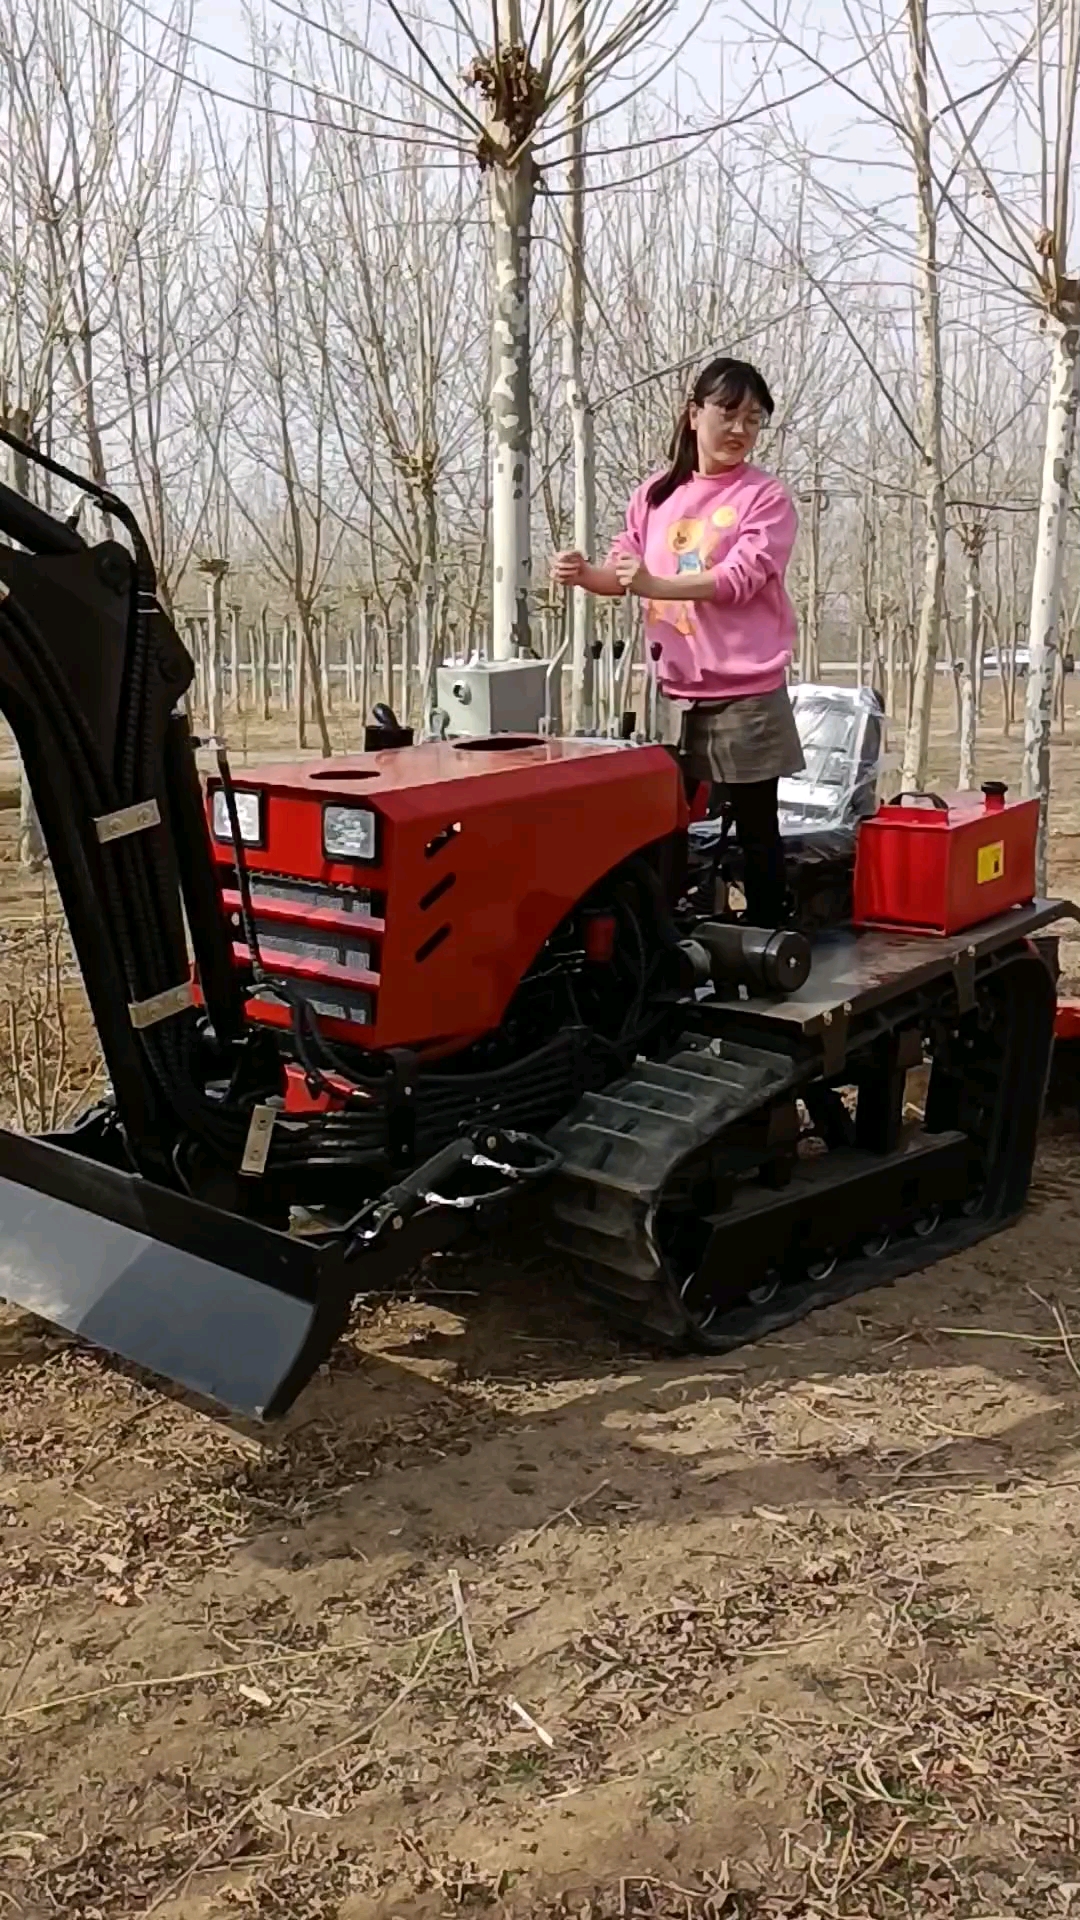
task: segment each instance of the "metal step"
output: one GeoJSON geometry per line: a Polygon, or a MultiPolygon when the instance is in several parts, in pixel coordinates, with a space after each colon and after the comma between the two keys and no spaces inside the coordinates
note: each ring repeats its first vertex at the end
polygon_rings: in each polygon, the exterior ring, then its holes
{"type": "Polygon", "coordinates": [[[695,1046],[688,1044],[666,1062],[642,1061],[632,1072],[601,1091],[585,1095],[572,1112],[552,1129],[548,1137],[563,1157],[563,1168],[551,1193],[556,1219],[569,1182],[581,1180],[620,1190],[644,1205],[659,1192],[682,1161],[716,1134],[795,1083],[801,1076],[788,1055],[719,1042],[695,1046]]]}

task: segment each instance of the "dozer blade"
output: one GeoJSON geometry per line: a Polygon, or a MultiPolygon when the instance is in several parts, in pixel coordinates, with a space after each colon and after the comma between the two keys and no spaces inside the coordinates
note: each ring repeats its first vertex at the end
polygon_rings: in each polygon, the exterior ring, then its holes
{"type": "Polygon", "coordinates": [[[285,1412],[331,1348],[346,1323],[354,1287],[335,1248],[309,1244],[103,1165],[53,1143],[0,1130],[0,1296],[135,1364],[242,1414],[265,1419],[285,1412]]]}

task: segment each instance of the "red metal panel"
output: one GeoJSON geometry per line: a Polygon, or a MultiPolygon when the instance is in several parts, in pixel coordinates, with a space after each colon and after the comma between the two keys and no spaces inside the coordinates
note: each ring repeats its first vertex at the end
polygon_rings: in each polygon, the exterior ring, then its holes
{"type": "MultiPolygon", "coordinates": [[[[554,740],[519,746],[437,742],[337,760],[245,769],[237,787],[262,789],[266,795],[263,845],[246,851],[255,896],[260,872],[364,889],[385,896],[384,930],[371,964],[379,978],[373,1025],[354,1032],[366,1047],[459,1045],[497,1027],[524,972],[567,913],[610,871],[638,850],[684,829],[688,812],[680,774],[667,749],[595,740],[554,740]],[[376,863],[327,859],[322,848],[322,814],[326,804],[370,807],[379,820],[376,863]]],[[[319,923],[290,902],[286,917],[297,927],[319,923]]],[[[232,848],[216,842],[218,860],[231,865],[232,848]]],[[[258,1017],[283,1025],[276,1011],[259,1006],[258,1017]]],[[[350,932],[369,931],[348,915],[350,932]]]]}
{"type": "Polygon", "coordinates": [[[1061,1041],[1074,1041],[1080,1039],[1080,1002],[1073,1000],[1062,1000],[1058,1002],[1055,1019],[1055,1038],[1061,1041]]]}
{"type": "Polygon", "coordinates": [[[1035,891],[1035,847],[1038,817],[1037,799],[1005,804],[1003,796],[966,793],[951,794],[934,806],[932,796],[920,796],[920,804],[883,806],[859,827],[855,873],[854,925],[914,929],[945,935],[957,933],[1033,899],[1035,891]]]}

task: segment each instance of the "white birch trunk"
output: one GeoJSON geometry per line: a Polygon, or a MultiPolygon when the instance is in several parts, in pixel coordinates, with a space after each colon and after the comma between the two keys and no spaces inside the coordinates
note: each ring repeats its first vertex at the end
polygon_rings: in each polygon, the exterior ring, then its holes
{"type": "Polygon", "coordinates": [[[383,655],[383,689],[382,698],[384,703],[393,710],[395,703],[393,649],[391,617],[388,611],[384,616],[383,627],[384,650],[383,655]]]}
{"type": "Polygon", "coordinates": [[[259,708],[263,721],[269,721],[271,714],[271,670],[269,621],[267,607],[260,608],[258,628],[259,687],[259,708]]]}
{"type": "Polygon", "coordinates": [[[211,577],[207,589],[206,669],[207,681],[207,704],[209,731],[216,740],[223,736],[222,664],[222,575],[216,571],[211,577]]]}
{"type": "Polygon", "coordinates": [[[438,549],[439,545],[437,504],[433,485],[424,491],[421,519],[422,546],[417,591],[417,631],[418,723],[426,729],[435,703],[436,670],[439,657],[438,622],[438,549]]]}
{"type": "Polygon", "coordinates": [[[365,726],[368,720],[371,701],[371,684],[373,661],[373,628],[367,608],[361,610],[359,638],[358,692],[357,697],[361,721],[365,726]]]}
{"type": "Polygon", "coordinates": [[[195,669],[195,677],[187,696],[188,710],[196,725],[203,725],[206,714],[206,693],[204,651],[200,622],[197,618],[189,616],[184,623],[185,644],[190,655],[195,669]]]}
{"type": "Polygon", "coordinates": [[[886,625],[885,652],[885,691],[886,711],[889,721],[895,724],[896,720],[896,649],[897,639],[895,618],[889,615],[886,625]]]}
{"type": "MultiPolygon", "coordinates": [[[[20,814],[18,847],[20,863],[31,870],[40,870],[45,864],[47,853],[28,779],[20,759],[20,814]]],[[[15,491],[27,498],[31,497],[30,465],[26,456],[12,449],[10,453],[11,481],[15,491]]],[[[31,434],[31,421],[26,409],[16,408],[11,417],[11,431],[28,441],[31,434]]]]}
{"type": "Polygon", "coordinates": [[[240,608],[235,605],[229,605],[229,688],[230,702],[237,715],[242,711],[240,643],[240,608]]]}
{"type": "MultiPolygon", "coordinates": [[[[358,642],[356,627],[349,627],[346,636],[346,686],[345,695],[347,704],[350,710],[355,709],[357,702],[357,664],[358,642]]],[[[366,620],[366,614],[361,613],[361,621],[366,620]]]]}
{"type": "Polygon", "coordinates": [[[912,142],[916,173],[917,249],[919,268],[920,439],[924,471],[925,526],[923,579],[901,782],[905,790],[921,790],[925,783],[945,582],[946,519],[942,427],[943,395],[939,269],[937,243],[937,190],[932,171],[927,71],[928,47],[927,0],[907,0],[912,68],[912,142]]]}
{"type": "Polygon", "coordinates": [[[820,678],[820,615],[821,603],[820,570],[821,520],[823,501],[818,464],[815,458],[809,518],[809,544],[807,564],[806,611],[803,654],[803,679],[813,682],[820,678]]]}
{"type": "Polygon", "coordinates": [[[397,697],[394,705],[400,722],[406,725],[411,681],[414,638],[414,616],[412,598],[408,594],[404,596],[400,623],[399,654],[396,670],[397,697]]]}
{"type": "MultiPolygon", "coordinates": [[[[586,103],[585,0],[575,0],[567,53],[575,74],[570,96],[571,141],[569,170],[568,247],[563,289],[563,327],[562,356],[572,440],[574,485],[574,548],[592,560],[596,538],[596,504],[594,416],[586,394],[584,373],[585,276],[584,257],[584,119],[586,103]]],[[[595,629],[593,597],[576,588],[569,592],[567,612],[571,638],[571,732],[581,732],[589,723],[593,702],[594,665],[592,651],[595,629]]]]}
{"type": "Polygon", "coordinates": [[[317,624],[318,682],[322,706],[324,714],[332,709],[332,697],[329,655],[330,631],[329,612],[323,608],[315,617],[317,624]]]}
{"type": "Polygon", "coordinates": [[[492,658],[505,660],[527,650],[529,643],[529,597],[531,581],[530,507],[531,503],[530,284],[531,221],[535,188],[535,164],[528,146],[511,168],[495,165],[491,171],[491,206],[494,241],[491,414],[492,440],[492,658]]]}
{"type": "Polygon", "coordinates": [[[981,560],[985,530],[980,526],[968,527],[965,537],[964,659],[960,709],[960,739],[958,785],[960,790],[971,790],[975,784],[975,772],[979,669],[981,646],[982,612],[981,560]]]}
{"type": "Polygon", "coordinates": [[[296,743],[299,750],[307,749],[307,689],[308,655],[298,620],[290,623],[294,669],[294,688],[296,727],[296,743]]]}
{"type": "Polygon", "coordinates": [[[1029,628],[1030,651],[1026,695],[1022,773],[1023,796],[1040,798],[1036,882],[1038,891],[1045,895],[1047,882],[1047,840],[1053,698],[1063,591],[1065,547],[1080,384],[1080,318],[1077,314],[1066,323],[1053,318],[1053,349],[1029,628]]]}

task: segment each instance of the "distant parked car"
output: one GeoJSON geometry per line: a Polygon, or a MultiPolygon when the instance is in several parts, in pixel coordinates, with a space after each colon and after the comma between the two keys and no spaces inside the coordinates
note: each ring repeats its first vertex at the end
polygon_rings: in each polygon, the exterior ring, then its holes
{"type": "MultiPolygon", "coordinates": [[[[1015,655],[1015,673],[1018,678],[1026,677],[1029,669],[1030,649],[1026,646],[1018,646],[1015,655]]],[[[984,674],[998,674],[1002,671],[997,650],[988,650],[983,657],[983,666],[984,674]]],[[[1072,655],[1066,657],[1066,671],[1072,671],[1072,655]]]]}

